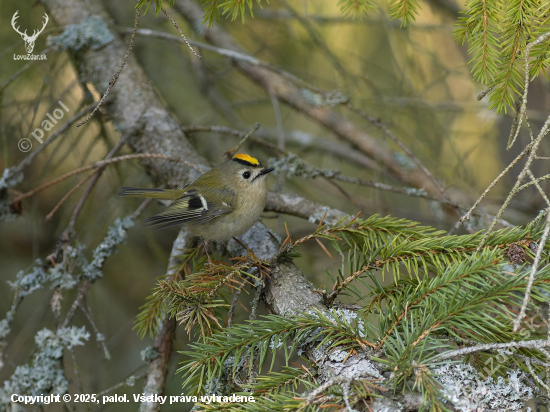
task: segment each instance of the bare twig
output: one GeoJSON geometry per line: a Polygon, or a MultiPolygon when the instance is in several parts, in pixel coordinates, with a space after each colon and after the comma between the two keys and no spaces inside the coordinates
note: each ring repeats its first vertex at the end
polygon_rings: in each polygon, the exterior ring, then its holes
{"type": "Polygon", "coordinates": [[[184,133],[206,132],[210,132],[222,134],[229,135],[242,138],[247,134],[241,131],[224,126],[182,126],[181,128],[184,133]]]}
{"type": "Polygon", "coordinates": [[[242,287],[241,287],[236,291],[231,303],[230,308],[228,312],[228,318],[227,327],[230,328],[232,327],[233,323],[234,309],[235,311],[236,304],[238,300],[242,290],[242,287]]]}
{"type": "Polygon", "coordinates": [[[87,318],[94,331],[96,335],[96,340],[98,344],[102,349],[104,353],[105,359],[110,360],[111,356],[109,351],[106,345],[105,340],[100,338],[101,334],[98,329],[93,316],[93,313],[89,305],[84,296],[82,300],[81,300],[79,304],[80,308],[87,318]],[[86,302],[86,305],[83,303],[86,302]]]}
{"type": "Polygon", "coordinates": [[[105,92],[97,105],[92,112],[88,115],[86,119],[78,124],[77,125],[78,128],[88,122],[97,110],[103,103],[107,97],[110,91],[117,81],[127,61],[132,50],[136,32],[138,26],[140,15],[140,9],[136,7],[135,15],[135,19],[133,32],[131,37],[127,51],[120,66],[115,74],[111,79],[105,92]]]}
{"type": "Polygon", "coordinates": [[[530,52],[533,47],[541,43],[546,40],[550,36],[550,32],[547,32],[538,37],[536,40],[528,44],[525,50],[525,62],[524,91],[520,103],[521,103],[517,114],[517,125],[514,131],[514,125],[512,127],[507,146],[507,151],[511,148],[515,141],[519,133],[521,127],[522,121],[526,111],[527,105],[527,100],[528,88],[530,80],[530,52]]]}
{"type": "MultiPolygon", "coordinates": [[[[242,139],[246,137],[248,133],[244,132],[224,126],[186,126],[181,128],[184,133],[205,132],[210,132],[238,137],[242,139]]],[[[287,151],[281,151],[277,146],[266,140],[260,137],[250,135],[247,139],[256,143],[258,143],[282,154],[287,154],[287,151]]]]}
{"type": "Polygon", "coordinates": [[[18,172],[22,171],[24,167],[30,164],[34,158],[43,150],[55,139],[60,135],[66,131],[72,124],[78,120],[83,116],[91,111],[96,107],[97,103],[94,102],[84,108],[74,116],[61,126],[47,139],[35,150],[28,155],[20,164],[16,166],[15,171],[18,172]]]}
{"type": "Polygon", "coordinates": [[[480,101],[495,88],[493,87],[489,87],[489,88],[479,94],[476,98],[479,102],[480,101]]]}
{"type": "Polygon", "coordinates": [[[51,219],[55,213],[71,195],[87,181],[91,178],[97,173],[94,171],[88,175],[79,182],[64,195],[63,197],[56,205],[46,217],[45,220],[47,221],[51,220],[51,219]]]}
{"type": "MultiPolygon", "coordinates": [[[[166,380],[166,376],[168,369],[168,363],[170,359],[173,339],[176,327],[176,318],[171,318],[166,314],[162,322],[162,325],[156,338],[155,339],[153,347],[160,355],[152,360],[149,364],[146,376],[147,380],[143,392],[146,397],[148,396],[152,399],[154,395],[159,395],[163,392],[166,380]]],[[[151,400],[142,402],[140,406],[140,411],[145,412],[159,412],[161,406],[160,402],[151,400]]]]}
{"type": "Polygon", "coordinates": [[[149,198],[144,200],[132,215],[132,219],[134,219],[134,221],[153,200],[152,198],[149,198]]]}
{"type": "MultiPolygon", "coordinates": [[[[188,40],[186,42],[179,37],[162,32],[148,29],[138,29],[137,34],[149,37],[161,38],[166,40],[188,43],[203,49],[211,51],[223,56],[236,60],[242,61],[252,65],[267,68],[281,75],[287,79],[295,83],[313,90],[319,93],[326,93],[294,75],[279,68],[267,62],[264,62],[256,58],[245,53],[215,46],[205,43],[192,40],[188,40]]],[[[132,31],[132,29],[122,29],[123,32],[128,33],[132,31]]]]}
{"type": "Polygon", "coordinates": [[[547,393],[550,393],[550,387],[541,380],[537,374],[536,374],[531,365],[531,361],[528,357],[525,361],[525,363],[530,373],[530,374],[537,382],[542,388],[546,389],[547,393]]]}
{"type": "Polygon", "coordinates": [[[138,374],[130,376],[128,379],[98,393],[98,397],[112,392],[121,387],[125,386],[129,386],[128,381],[130,380],[129,379],[133,378],[133,382],[134,381],[141,379],[146,376],[146,372],[142,372],[138,374]]]}
{"type": "MultiPolygon", "coordinates": [[[[31,60],[22,67],[7,80],[0,86],[0,95],[4,90],[4,89],[23,73],[30,68],[32,64],[36,62],[36,60],[31,60]]],[[[46,54],[55,48],[53,46],[45,49],[41,52],[38,54],[46,54]]]]}
{"type": "MultiPolygon", "coordinates": [[[[67,230],[71,231],[74,230],[75,223],[77,218],[93,188],[100,177],[106,166],[102,166],[92,173],[94,173],[92,180],[84,192],[76,206],[74,211],[69,222],[67,230]]],[[[120,138],[116,145],[111,149],[105,157],[104,160],[111,159],[127,140],[129,135],[134,134],[134,128],[129,128],[120,138]]]]}
{"type": "Polygon", "coordinates": [[[535,186],[545,201],[547,206],[550,207],[550,201],[540,185],[539,184],[536,178],[533,174],[529,168],[527,171],[527,172],[529,176],[531,179],[531,181],[535,186]]]}
{"type": "MultiPolygon", "coordinates": [[[[531,164],[537,154],[537,150],[539,145],[550,129],[550,115],[546,120],[537,138],[531,141],[529,155],[524,166],[517,179],[511,191],[498,212],[490,226],[486,231],[477,249],[480,250],[492,232],[497,222],[504,212],[511,200],[517,193],[520,185],[527,174],[531,164]]],[[[530,76],[530,52],[533,47],[541,43],[550,37],[550,31],[539,36],[535,41],[528,44],[524,53],[525,65],[524,91],[521,102],[519,122],[516,132],[516,136],[519,131],[527,103],[528,87],[530,76]]],[[[515,137],[509,142],[508,149],[511,145],[515,137]]]]}
{"type": "Polygon", "coordinates": [[[502,343],[492,343],[477,345],[478,346],[467,347],[453,351],[445,352],[437,356],[433,359],[433,363],[438,362],[456,357],[464,357],[465,355],[482,351],[489,351],[510,348],[529,348],[538,349],[548,347],[550,346],[550,340],[532,340],[528,341],[517,341],[502,343]]]}
{"type": "Polygon", "coordinates": [[[337,183],[332,180],[328,178],[325,178],[329,184],[330,184],[334,187],[344,196],[359,210],[362,212],[366,212],[365,211],[362,205],[352,196],[343,188],[337,183]]]}
{"type": "Polygon", "coordinates": [[[230,150],[223,153],[223,155],[225,155],[227,159],[230,159],[242,146],[254,132],[258,130],[260,126],[259,123],[255,123],[253,129],[248,132],[234,148],[230,150]]]}
{"type": "Polygon", "coordinates": [[[184,34],[178,24],[164,8],[161,8],[161,9],[165,15],[171,22],[178,31],[180,34],[183,40],[186,44],[188,47],[197,58],[202,59],[202,57],[194,50],[184,34]]]}
{"type": "MultiPolygon", "coordinates": [[[[550,232],[550,213],[548,213],[546,219],[546,223],[545,228],[542,235],[532,267],[525,293],[523,303],[521,307],[520,311],[516,319],[513,324],[513,330],[515,334],[519,329],[521,322],[525,316],[525,314],[529,300],[532,287],[534,280],[542,254],[542,250],[543,251],[550,232]]],[[[550,209],[547,210],[550,212],[550,209]]]]}
{"type": "Polygon", "coordinates": [[[480,203],[487,195],[492,189],[512,167],[516,165],[519,160],[524,156],[530,152],[532,145],[532,143],[526,146],[522,151],[493,181],[486,189],[480,197],[476,201],[467,213],[459,219],[461,223],[469,219],[472,213],[475,209],[480,203]]]}
{"type": "MultiPolygon", "coordinates": [[[[490,226],[486,231],[477,249],[480,250],[492,232],[497,222],[501,217],[507,207],[514,196],[527,185],[520,186],[520,185],[527,173],[537,151],[539,145],[550,126],[550,116],[549,116],[537,138],[532,143],[532,147],[526,162],[515,183],[511,191],[505,200],[490,226]]],[[[536,180],[530,184],[534,184],[537,180],[536,180]]]]}
{"type": "MultiPolygon", "coordinates": [[[[287,130],[285,133],[285,140],[286,146],[295,145],[299,148],[308,152],[314,151],[328,154],[333,157],[344,159],[348,163],[355,164],[362,168],[368,168],[375,172],[384,172],[374,160],[346,144],[332,140],[324,138],[318,135],[299,130],[287,130]]],[[[268,140],[268,144],[272,141],[277,142],[277,132],[268,128],[263,127],[255,135],[255,139],[262,137],[268,140]]]]}
{"type": "Polygon", "coordinates": [[[368,121],[373,125],[378,128],[387,136],[393,140],[413,161],[422,172],[428,177],[443,196],[445,200],[449,201],[449,197],[445,190],[438,181],[402,141],[385,126],[380,120],[376,119],[359,109],[355,107],[349,102],[346,105],[349,109],[368,121]]]}
{"type": "MultiPolygon", "coordinates": [[[[269,92],[273,94],[279,99],[293,106],[299,111],[305,113],[353,144],[358,146],[361,151],[371,157],[376,159],[386,166],[389,172],[401,180],[418,187],[425,187],[435,185],[439,191],[444,191],[441,185],[432,181],[433,176],[429,179],[433,184],[426,184],[425,179],[419,179],[413,174],[403,172],[390,153],[378,143],[370,142],[370,137],[366,136],[347,120],[335,114],[327,117],[325,111],[315,107],[311,107],[296,97],[300,94],[294,90],[294,86],[286,88],[281,84],[279,79],[266,76],[263,72],[255,71],[246,66],[238,66],[260,83],[269,92]]],[[[277,74],[295,84],[309,89],[326,97],[328,93],[310,84],[290,73],[280,69],[273,65],[262,61],[245,53],[189,40],[190,44],[195,45],[203,49],[210,50],[237,61],[261,68],[265,68],[277,74]]],[[[179,37],[156,31],[145,29],[138,29],[137,34],[161,38],[174,41],[181,41],[179,37]]],[[[388,128],[375,119],[371,118],[359,110],[358,115],[364,116],[376,126],[390,133],[388,128]]],[[[214,42],[228,44],[225,37],[223,43],[221,38],[215,37],[214,42]]],[[[418,166],[422,174],[426,174],[427,168],[418,166]]],[[[208,31],[210,37],[214,36],[214,31],[208,31]]],[[[392,134],[387,136],[398,139],[392,134]]]]}
{"type": "Polygon", "coordinates": [[[117,162],[134,159],[152,158],[159,159],[164,159],[183,163],[187,164],[188,163],[167,155],[159,154],[145,153],[143,154],[138,154],[126,155],[107,160],[99,161],[87,166],[76,169],[61,176],[37,188],[16,197],[11,202],[18,202],[25,198],[29,197],[56,184],[73,176],[80,174],[89,170],[100,168],[117,162]]]}
{"type": "Polygon", "coordinates": [[[79,289],[77,296],[68,312],[64,321],[61,328],[66,328],[69,324],[76,311],[85,295],[92,283],[88,280],[86,280],[79,289]]]}
{"type": "Polygon", "coordinates": [[[251,313],[249,319],[251,320],[255,320],[257,316],[257,309],[259,304],[260,298],[264,288],[263,283],[260,283],[256,288],[256,292],[252,302],[251,305],[251,313]]]}

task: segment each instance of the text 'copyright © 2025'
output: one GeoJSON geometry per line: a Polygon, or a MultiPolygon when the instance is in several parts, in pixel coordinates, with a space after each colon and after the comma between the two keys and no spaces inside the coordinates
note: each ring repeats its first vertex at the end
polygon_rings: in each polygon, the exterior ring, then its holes
{"type": "Polygon", "coordinates": [[[66,394],[62,395],[56,394],[31,396],[25,395],[11,394],[11,403],[31,404],[70,403],[94,403],[98,404],[119,403],[125,403],[133,401],[142,403],[145,402],[158,403],[162,404],[167,403],[171,404],[178,403],[199,403],[203,404],[218,403],[238,403],[255,402],[254,396],[234,395],[228,396],[211,395],[205,396],[187,396],[183,394],[174,396],[149,395],[139,394],[133,394],[131,399],[126,394],[118,395],[105,395],[101,396],[96,394],[66,394]]]}

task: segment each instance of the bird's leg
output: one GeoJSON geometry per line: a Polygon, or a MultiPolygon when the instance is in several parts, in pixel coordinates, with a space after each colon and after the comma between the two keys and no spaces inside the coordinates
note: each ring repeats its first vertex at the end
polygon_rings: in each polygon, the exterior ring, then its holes
{"type": "Polygon", "coordinates": [[[208,246],[206,241],[201,237],[200,239],[201,239],[203,246],[203,248],[207,256],[208,262],[208,263],[212,263],[212,260],[209,253],[208,252],[208,246]]]}

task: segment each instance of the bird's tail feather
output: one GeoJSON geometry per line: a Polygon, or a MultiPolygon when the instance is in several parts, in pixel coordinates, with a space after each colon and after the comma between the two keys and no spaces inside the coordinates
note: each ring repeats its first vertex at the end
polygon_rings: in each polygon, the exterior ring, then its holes
{"type": "Polygon", "coordinates": [[[139,197],[146,198],[164,199],[171,200],[175,200],[182,196],[182,190],[172,189],[151,189],[143,188],[127,187],[123,187],[117,196],[139,197]]]}

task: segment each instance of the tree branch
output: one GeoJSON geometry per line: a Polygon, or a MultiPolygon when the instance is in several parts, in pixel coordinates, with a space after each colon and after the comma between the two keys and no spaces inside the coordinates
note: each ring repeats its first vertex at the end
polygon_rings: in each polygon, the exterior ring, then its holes
{"type": "MultiPolygon", "coordinates": [[[[418,188],[425,188],[430,194],[439,194],[439,190],[434,185],[431,179],[420,170],[412,171],[403,169],[394,157],[393,152],[386,147],[383,142],[367,134],[359,127],[327,106],[315,106],[309,103],[302,95],[298,87],[285,76],[268,68],[248,63],[241,59],[233,59],[236,66],[251,79],[260,85],[268,93],[272,93],[279,99],[316,122],[324,126],[342,139],[354,145],[365,154],[380,163],[392,176],[408,185],[418,188]]],[[[201,27],[201,31],[207,39],[218,47],[235,51],[241,54],[246,54],[242,50],[224,30],[218,26],[209,29],[201,26],[203,15],[199,6],[191,0],[176,0],[175,6],[189,22],[192,27],[196,28],[201,27]]]]}

